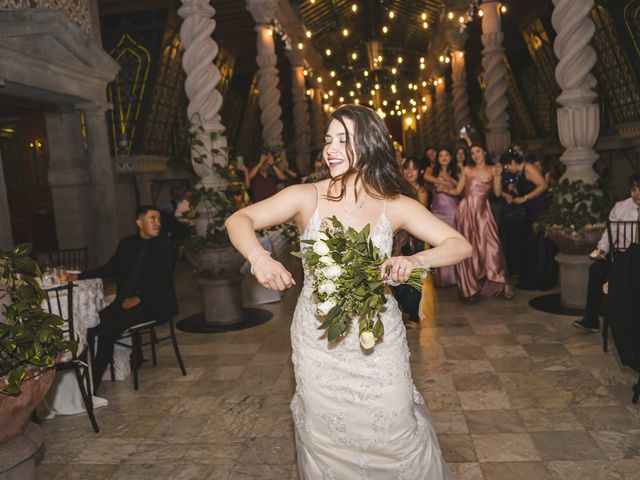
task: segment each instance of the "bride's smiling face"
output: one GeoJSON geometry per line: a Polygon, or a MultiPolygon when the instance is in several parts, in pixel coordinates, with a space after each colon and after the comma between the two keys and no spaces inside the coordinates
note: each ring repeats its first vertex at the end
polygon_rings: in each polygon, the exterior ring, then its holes
{"type": "MultiPolygon", "coordinates": [[[[341,175],[347,172],[350,168],[349,159],[346,142],[347,137],[344,125],[337,120],[333,119],[330,124],[325,137],[323,152],[323,158],[329,169],[330,175],[334,177],[341,175]]],[[[353,146],[353,139],[354,125],[353,121],[348,118],[342,118],[346,126],[349,137],[349,143],[353,146]]],[[[357,159],[352,157],[352,161],[355,163],[357,159]]]]}

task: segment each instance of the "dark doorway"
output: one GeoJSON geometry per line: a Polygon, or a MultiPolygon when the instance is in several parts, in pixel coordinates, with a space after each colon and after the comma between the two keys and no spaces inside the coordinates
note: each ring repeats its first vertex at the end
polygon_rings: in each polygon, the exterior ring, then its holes
{"type": "Polygon", "coordinates": [[[51,193],[48,181],[48,170],[49,166],[48,145],[44,116],[45,110],[51,110],[48,106],[34,103],[14,97],[0,96],[0,152],[6,185],[14,243],[31,242],[35,252],[45,252],[51,249],[57,249],[57,238],[51,193]]]}

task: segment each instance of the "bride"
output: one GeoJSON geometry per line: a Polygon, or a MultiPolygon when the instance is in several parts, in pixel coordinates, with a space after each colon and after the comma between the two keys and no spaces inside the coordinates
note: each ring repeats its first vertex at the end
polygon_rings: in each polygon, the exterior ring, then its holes
{"type": "MultiPolygon", "coordinates": [[[[356,320],[342,340],[328,344],[325,332],[320,330],[312,295],[311,273],[305,270],[305,281],[295,310],[291,329],[292,357],[296,380],[296,391],[291,406],[295,425],[298,464],[301,480],[403,479],[410,480],[439,480],[448,478],[448,473],[423,399],[413,384],[409,362],[409,354],[401,313],[390,294],[383,316],[385,334],[372,351],[361,350],[356,320]]],[[[292,274],[263,250],[253,231],[293,220],[297,222],[303,239],[317,239],[323,219],[335,215],[343,224],[360,230],[370,223],[372,241],[387,256],[391,255],[393,233],[401,228],[434,247],[411,256],[390,257],[381,267],[395,282],[405,282],[415,267],[427,265],[434,267],[451,265],[471,256],[471,246],[459,233],[435,217],[418,202],[409,197],[411,191],[394,160],[394,151],[389,132],[372,109],[356,105],[345,105],[334,111],[325,139],[323,157],[331,177],[318,183],[292,186],[265,200],[238,211],[227,220],[226,225],[233,245],[247,258],[258,281],[268,289],[283,290],[295,284],[292,274]]]]}

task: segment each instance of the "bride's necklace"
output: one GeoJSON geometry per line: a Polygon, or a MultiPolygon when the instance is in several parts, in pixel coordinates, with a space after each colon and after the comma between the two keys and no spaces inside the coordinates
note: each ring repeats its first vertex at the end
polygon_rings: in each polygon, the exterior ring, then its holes
{"type": "Polygon", "coordinates": [[[345,219],[348,220],[357,212],[363,207],[366,202],[367,198],[366,195],[364,199],[361,203],[361,204],[349,212],[344,205],[342,201],[338,202],[341,206],[345,214],[345,219]]]}

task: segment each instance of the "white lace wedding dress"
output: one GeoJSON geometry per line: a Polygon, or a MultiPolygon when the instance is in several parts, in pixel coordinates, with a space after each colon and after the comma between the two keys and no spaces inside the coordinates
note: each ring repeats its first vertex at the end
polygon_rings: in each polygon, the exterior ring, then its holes
{"type": "MultiPolygon", "coordinates": [[[[401,313],[394,298],[389,293],[387,307],[383,315],[385,334],[369,354],[359,346],[358,322],[354,321],[345,338],[334,344],[329,344],[323,331],[317,329],[320,323],[315,314],[316,308],[312,298],[312,280],[309,272],[305,270],[305,280],[294,314],[291,331],[293,361],[297,386],[291,405],[295,425],[298,466],[301,480],[441,480],[449,478],[447,466],[443,460],[434,429],[422,398],[413,383],[409,363],[409,353],[401,313]]],[[[371,235],[372,242],[386,255],[391,255],[393,234],[384,210],[371,235]]],[[[317,239],[321,221],[317,206],[301,239],[317,239]]]]}

